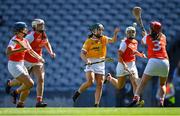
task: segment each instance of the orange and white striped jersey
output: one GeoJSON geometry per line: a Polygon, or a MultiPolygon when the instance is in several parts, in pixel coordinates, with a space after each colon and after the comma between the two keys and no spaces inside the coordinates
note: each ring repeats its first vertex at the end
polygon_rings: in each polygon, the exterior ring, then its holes
{"type": "Polygon", "coordinates": [[[106,57],[107,47],[106,45],[108,44],[108,39],[112,39],[106,36],[103,36],[99,39],[88,38],[85,42],[82,48],[82,50],[86,51],[87,52],[86,57],[89,58],[104,58],[106,57]]]}
{"type": "Polygon", "coordinates": [[[142,41],[145,45],[146,43],[148,47],[148,58],[153,58],[164,59],[168,58],[167,52],[166,49],[166,36],[163,34],[161,34],[159,40],[153,40],[150,35],[145,36],[143,37],[142,41]]]}
{"type": "MultiPolygon", "coordinates": [[[[11,40],[16,40],[21,42],[21,44],[22,42],[24,46],[29,46],[29,47],[26,48],[29,48],[31,46],[29,45],[28,41],[25,39],[18,38],[15,34],[15,36],[13,36],[8,45],[8,49],[10,47],[13,49],[18,49],[22,47],[18,44],[17,44],[13,41],[11,40]]],[[[18,62],[23,61],[24,61],[25,53],[28,51],[26,50],[23,51],[15,53],[9,55],[8,58],[9,60],[18,62]]]]}
{"type": "MultiPolygon", "coordinates": [[[[42,56],[42,48],[47,44],[48,40],[46,34],[47,33],[38,33],[34,31],[31,31],[26,37],[26,38],[29,42],[31,46],[31,47],[35,52],[41,56],[42,56]]],[[[29,53],[26,53],[25,58],[26,61],[33,63],[37,63],[39,62],[36,58],[32,57],[29,53]]]]}
{"type": "Polygon", "coordinates": [[[138,44],[137,40],[133,39],[133,40],[126,38],[123,40],[122,41],[120,45],[119,50],[123,52],[122,56],[121,56],[123,60],[123,61],[127,63],[127,62],[131,62],[136,60],[135,53],[136,50],[137,52],[137,48],[138,44]]]}
{"type": "MultiPolygon", "coordinates": [[[[48,39],[47,38],[46,33],[41,34],[43,33],[38,33],[34,31],[31,31],[26,37],[26,38],[29,42],[32,48],[35,52],[41,56],[42,56],[42,48],[48,43],[48,39]]],[[[36,58],[32,57],[29,53],[26,53],[25,58],[26,61],[33,63],[37,63],[39,62],[36,58]]]]}

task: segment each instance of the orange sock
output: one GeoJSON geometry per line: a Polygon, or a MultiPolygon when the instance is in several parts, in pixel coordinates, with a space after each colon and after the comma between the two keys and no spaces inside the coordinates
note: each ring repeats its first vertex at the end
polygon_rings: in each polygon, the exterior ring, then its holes
{"type": "Polygon", "coordinates": [[[42,102],[42,96],[37,96],[37,102],[42,102]]]}
{"type": "Polygon", "coordinates": [[[139,101],[140,100],[140,96],[136,95],[133,97],[133,101],[139,101]]]}

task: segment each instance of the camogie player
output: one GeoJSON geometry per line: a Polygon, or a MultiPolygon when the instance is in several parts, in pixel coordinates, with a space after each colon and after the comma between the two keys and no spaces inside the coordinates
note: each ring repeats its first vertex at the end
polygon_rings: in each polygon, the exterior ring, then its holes
{"type": "MultiPolygon", "coordinates": [[[[25,37],[29,42],[31,46],[31,47],[35,52],[41,56],[42,56],[42,48],[45,47],[52,58],[56,58],[54,57],[56,56],[52,49],[51,45],[48,40],[48,38],[45,32],[45,24],[44,20],[40,19],[35,19],[32,21],[32,25],[33,31],[29,32],[29,34],[25,37]]],[[[29,71],[30,73],[34,74],[37,79],[37,85],[36,89],[37,93],[37,100],[36,107],[46,107],[47,105],[48,104],[43,102],[44,83],[44,78],[45,74],[44,69],[44,64],[33,57],[28,53],[26,53],[25,58],[25,65],[29,71]]]]}
{"type": "Polygon", "coordinates": [[[88,88],[93,85],[93,84],[96,79],[97,87],[96,85],[95,100],[95,107],[99,107],[100,100],[101,98],[103,85],[105,72],[105,62],[100,63],[91,65],[91,63],[100,61],[105,58],[106,58],[106,54],[107,44],[109,43],[113,43],[117,41],[117,35],[120,30],[121,29],[117,28],[114,30],[114,34],[113,38],[110,38],[104,35],[103,36],[104,27],[102,24],[98,23],[95,24],[90,27],[90,29],[91,33],[85,42],[82,48],[81,53],[81,57],[84,62],[90,65],[87,65],[85,69],[87,81],[82,84],[78,90],[79,91],[76,91],[73,97],[73,101],[75,102],[81,93],[85,91],[88,88]]]}
{"type": "Polygon", "coordinates": [[[149,79],[150,79],[154,76],[158,76],[160,80],[160,106],[164,106],[164,100],[166,92],[166,81],[168,76],[169,70],[169,64],[168,55],[166,49],[166,37],[162,32],[162,26],[160,22],[154,21],[150,23],[150,33],[144,36],[142,40],[142,43],[147,45],[148,49],[147,47],[148,59],[149,59],[144,72],[141,82],[138,86],[136,91],[132,102],[129,106],[135,106],[140,99],[140,95],[143,89],[147,83],[149,79]]]}
{"type": "Polygon", "coordinates": [[[16,22],[13,27],[13,31],[15,35],[12,38],[9,43],[7,48],[6,53],[8,57],[8,70],[10,73],[14,78],[13,80],[8,80],[6,84],[6,93],[11,94],[13,98],[13,103],[16,104],[16,100],[19,93],[21,95],[17,104],[17,107],[24,107],[24,103],[26,99],[29,94],[31,88],[33,87],[34,83],[32,79],[31,79],[25,66],[24,65],[24,61],[25,53],[27,53],[27,52],[37,59],[38,61],[43,62],[44,62],[44,59],[31,49],[31,48],[28,41],[24,38],[27,34],[27,27],[26,23],[22,22],[16,22]],[[17,85],[21,86],[14,91],[11,91],[11,87],[15,86],[19,86],[17,85]]]}
{"type": "MultiPolygon", "coordinates": [[[[142,57],[147,57],[144,54],[137,51],[138,43],[138,41],[136,39],[136,28],[135,30],[136,23],[134,23],[133,26],[131,26],[127,27],[125,32],[127,37],[122,40],[119,48],[118,53],[119,58],[118,59],[118,63],[116,69],[116,75],[117,79],[112,77],[110,73],[108,73],[106,80],[113,84],[117,89],[122,89],[124,87],[126,80],[126,76],[129,75],[131,83],[133,87],[133,92],[135,92],[140,81],[140,79],[138,75],[138,73],[135,62],[136,60],[136,55],[142,57]]],[[[138,105],[143,105],[143,100],[142,103],[138,105]]]]}

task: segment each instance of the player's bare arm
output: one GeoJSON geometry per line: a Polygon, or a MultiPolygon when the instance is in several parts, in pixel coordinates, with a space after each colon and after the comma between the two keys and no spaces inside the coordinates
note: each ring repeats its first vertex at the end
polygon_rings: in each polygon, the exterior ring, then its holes
{"type": "Polygon", "coordinates": [[[14,49],[10,47],[9,46],[6,50],[6,55],[8,56],[15,53],[21,52],[28,49],[25,48],[21,48],[23,47],[16,49],[14,49]]]}
{"type": "Polygon", "coordinates": [[[142,35],[143,37],[147,35],[147,32],[143,31],[142,30],[142,35]]]}
{"type": "Polygon", "coordinates": [[[39,60],[40,62],[45,63],[45,60],[33,50],[31,49],[28,51],[30,55],[31,55],[35,58],[39,60]]]}
{"type": "Polygon", "coordinates": [[[28,42],[27,43],[28,53],[32,56],[40,61],[40,62],[45,63],[45,60],[38,54],[33,50],[28,42]]]}
{"type": "Polygon", "coordinates": [[[122,57],[121,57],[123,53],[120,49],[118,52],[118,57],[120,58],[118,58],[120,63],[124,64],[123,65],[125,70],[128,70],[128,67],[125,62],[124,62],[122,57]]]}
{"type": "Polygon", "coordinates": [[[86,56],[87,52],[85,50],[81,50],[81,54],[80,55],[82,60],[87,64],[91,64],[92,63],[88,60],[86,56]]]}
{"type": "Polygon", "coordinates": [[[52,58],[55,58],[56,56],[57,55],[53,52],[51,44],[50,45],[49,40],[46,45],[45,46],[45,47],[50,55],[51,55],[52,58]]]}
{"type": "Polygon", "coordinates": [[[117,36],[120,31],[120,28],[116,27],[118,28],[115,28],[113,37],[111,38],[113,39],[109,39],[108,42],[109,43],[113,43],[117,41],[117,36]]]}

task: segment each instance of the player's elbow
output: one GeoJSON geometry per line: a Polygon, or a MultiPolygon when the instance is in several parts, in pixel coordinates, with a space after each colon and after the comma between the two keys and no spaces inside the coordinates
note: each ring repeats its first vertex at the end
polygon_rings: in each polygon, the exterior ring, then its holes
{"type": "Polygon", "coordinates": [[[80,55],[81,59],[85,59],[83,58],[86,57],[87,52],[83,50],[82,49],[80,55]]]}
{"type": "Polygon", "coordinates": [[[117,38],[115,37],[111,39],[113,40],[110,41],[110,43],[115,43],[117,40],[117,38]]]}
{"type": "Polygon", "coordinates": [[[8,50],[7,48],[5,52],[8,57],[10,54],[11,54],[9,48],[8,50]]]}
{"type": "Polygon", "coordinates": [[[141,43],[142,45],[146,45],[145,44],[142,40],[141,43]]]}

